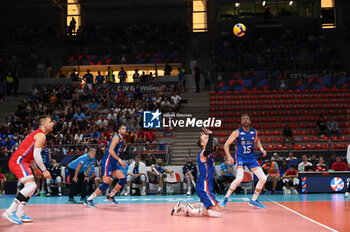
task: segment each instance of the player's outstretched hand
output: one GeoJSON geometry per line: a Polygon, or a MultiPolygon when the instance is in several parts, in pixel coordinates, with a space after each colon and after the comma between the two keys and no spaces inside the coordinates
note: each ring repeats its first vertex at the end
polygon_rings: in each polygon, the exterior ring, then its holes
{"type": "Polygon", "coordinates": [[[50,172],[46,170],[44,171],[43,172],[43,176],[47,179],[51,179],[52,178],[50,172]]]}
{"type": "Polygon", "coordinates": [[[261,151],[263,155],[264,158],[267,154],[266,150],[264,149],[261,150],[261,151]]]}
{"type": "Polygon", "coordinates": [[[207,134],[211,134],[214,133],[210,130],[204,127],[202,127],[202,130],[205,131],[203,132],[207,134]]]}
{"type": "Polygon", "coordinates": [[[122,165],[123,168],[127,167],[126,166],[125,162],[124,161],[120,159],[119,161],[120,165],[122,165]]]}

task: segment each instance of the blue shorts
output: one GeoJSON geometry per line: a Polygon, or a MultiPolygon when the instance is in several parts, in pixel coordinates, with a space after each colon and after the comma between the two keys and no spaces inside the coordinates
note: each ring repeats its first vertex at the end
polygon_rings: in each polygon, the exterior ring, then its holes
{"type": "Polygon", "coordinates": [[[260,167],[260,166],[255,157],[253,156],[247,156],[245,157],[237,156],[236,161],[236,165],[239,166],[243,166],[241,167],[247,166],[249,170],[250,169],[251,169],[255,167],[260,167]]]}
{"type": "Polygon", "coordinates": [[[110,158],[108,163],[106,159],[103,159],[101,162],[102,176],[107,176],[111,177],[113,172],[113,171],[120,170],[120,167],[118,162],[117,161],[110,158]]]}
{"type": "Polygon", "coordinates": [[[209,188],[202,185],[198,185],[198,183],[197,181],[196,188],[196,192],[201,201],[207,209],[218,204],[217,200],[215,198],[213,191],[208,189],[209,188]]]}

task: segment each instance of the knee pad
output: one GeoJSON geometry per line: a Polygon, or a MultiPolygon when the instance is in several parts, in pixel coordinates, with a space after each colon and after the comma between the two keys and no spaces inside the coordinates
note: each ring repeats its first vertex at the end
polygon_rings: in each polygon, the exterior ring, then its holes
{"type": "Polygon", "coordinates": [[[293,184],[295,185],[299,185],[300,182],[298,178],[293,178],[293,184]]]}
{"type": "Polygon", "coordinates": [[[57,176],[56,178],[56,182],[59,183],[63,182],[62,181],[62,177],[61,176],[57,176]]]}
{"type": "Polygon", "coordinates": [[[46,179],[46,184],[50,184],[52,179],[46,179]]]}
{"type": "Polygon", "coordinates": [[[142,176],[141,174],[140,179],[142,182],[146,180],[145,176],[143,174],[142,176]]]}
{"type": "Polygon", "coordinates": [[[110,184],[102,183],[99,187],[99,189],[103,192],[108,189],[109,185],[110,184]]]}
{"type": "Polygon", "coordinates": [[[242,168],[238,168],[236,172],[236,176],[235,181],[238,182],[236,181],[241,182],[243,181],[244,173],[243,169],[242,168]]]}
{"type": "Polygon", "coordinates": [[[124,186],[126,183],[126,178],[121,178],[118,183],[120,186],[124,186]]]}
{"type": "Polygon", "coordinates": [[[29,182],[25,184],[23,189],[19,192],[24,196],[27,197],[31,197],[34,193],[37,187],[36,183],[34,182],[29,182]]]}
{"type": "Polygon", "coordinates": [[[127,176],[127,181],[130,182],[132,181],[132,177],[130,176],[131,175],[127,176]]]}

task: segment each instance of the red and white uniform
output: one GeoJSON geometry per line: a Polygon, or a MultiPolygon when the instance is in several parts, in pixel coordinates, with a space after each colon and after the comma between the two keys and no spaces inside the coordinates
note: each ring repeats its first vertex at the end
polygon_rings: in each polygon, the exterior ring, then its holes
{"type": "Polygon", "coordinates": [[[30,165],[31,163],[34,159],[33,153],[34,149],[34,142],[35,144],[34,136],[39,133],[44,133],[41,129],[37,129],[26,137],[22,142],[18,148],[11,157],[9,161],[9,167],[10,169],[20,181],[22,178],[28,178],[29,176],[33,176],[32,169],[31,171],[30,165]]]}

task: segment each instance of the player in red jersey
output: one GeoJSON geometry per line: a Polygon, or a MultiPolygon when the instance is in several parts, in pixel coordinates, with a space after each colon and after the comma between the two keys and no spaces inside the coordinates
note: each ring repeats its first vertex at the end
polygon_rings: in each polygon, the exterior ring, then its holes
{"type": "Polygon", "coordinates": [[[37,187],[30,166],[36,164],[41,170],[43,174],[46,179],[51,179],[51,175],[44,165],[41,155],[41,151],[45,144],[46,140],[46,135],[52,131],[54,124],[50,116],[41,116],[39,120],[39,128],[27,136],[22,142],[18,148],[11,157],[9,163],[9,168],[24,185],[24,188],[18,192],[15,199],[11,205],[2,215],[6,219],[10,221],[15,224],[20,224],[23,222],[31,222],[34,220],[27,216],[24,211],[24,207],[27,203],[35,191],[37,187]]]}

